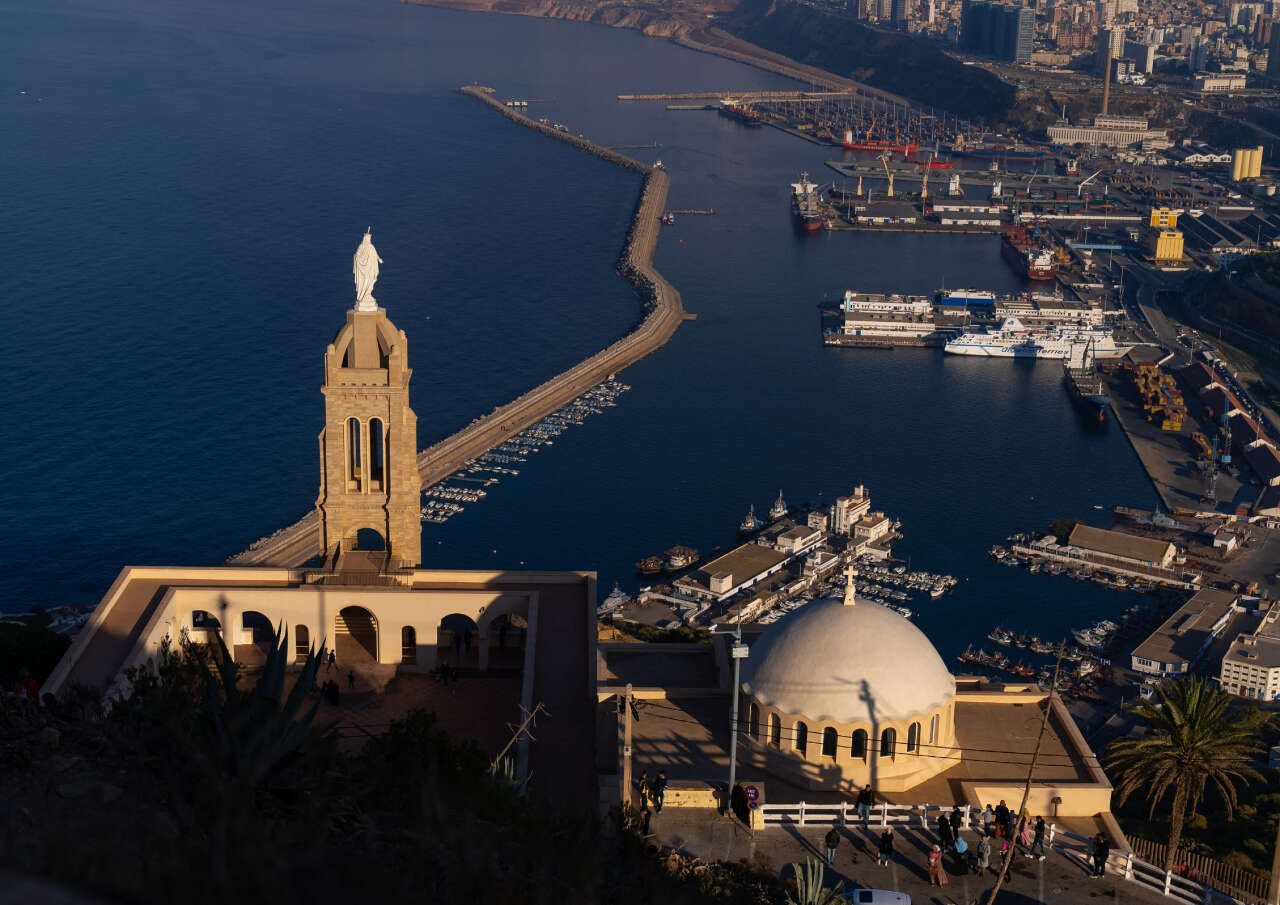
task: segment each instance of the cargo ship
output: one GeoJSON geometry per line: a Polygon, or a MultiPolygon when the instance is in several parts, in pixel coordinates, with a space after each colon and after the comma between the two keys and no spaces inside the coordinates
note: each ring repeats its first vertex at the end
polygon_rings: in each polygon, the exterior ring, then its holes
{"type": "Polygon", "coordinates": [[[799,182],[792,184],[793,191],[791,204],[793,218],[797,229],[803,232],[813,232],[822,228],[823,219],[819,201],[818,186],[810,181],[807,172],[802,172],[799,182]]]}
{"type": "Polygon", "coordinates": [[[1041,244],[1020,225],[1002,233],[1002,254],[1015,270],[1028,279],[1049,281],[1056,277],[1057,263],[1055,255],[1052,249],[1041,244]]]}
{"type": "Polygon", "coordinates": [[[722,100],[718,109],[720,115],[737,121],[751,127],[757,127],[763,125],[760,113],[750,107],[731,99],[727,98],[722,100]]]}
{"type": "Polygon", "coordinates": [[[1041,148],[1019,144],[1007,145],[989,142],[974,145],[958,143],[951,149],[950,153],[955,156],[979,158],[980,159],[1039,160],[1048,157],[1048,150],[1041,148]]]}
{"type": "Polygon", "coordinates": [[[964,333],[945,344],[944,351],[950,354],[1001,358],[1068,359],[1073,345],[1088,344],[1092,347],[1092,355],[1097,358],[1115,358],[1126,354],[1132,346],[1117,346],[1111,329],[1078,325],[1066,325],[1028,328],[1018,318],[1007,317],[999,328],[984,328],[964,333]]]}
{"type": "Polygon", "coordinates": [[[1073,343],[1064,362],[1064,383],[1074,404],[1084,417],[1092,421],[1105,422],[1111,403],[1096,365],[1092,341],[1081,343],[1073,343]]]}
{"type": "Polygon", "coordinates": [[[918,149],[918,143],[909,143],[893,142],[886,140],[870,139],[870,131],[862,140],[856,140],[851,129],[845,129],[841,143],[843,148],[848,150],[900,152],[904,154],[914,154],[918,149]]]}

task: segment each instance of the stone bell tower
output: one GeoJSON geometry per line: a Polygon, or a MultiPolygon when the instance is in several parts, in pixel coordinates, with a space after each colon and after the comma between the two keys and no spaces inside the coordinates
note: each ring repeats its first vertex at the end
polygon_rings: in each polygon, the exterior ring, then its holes
{"type": "Polygon", "coordinates": [[[371,294],[380,261],[367,232],[353,262],[358,299],[324,356],[325,427],[320,434],[320,486],[316,506],[320,519],[322,548],[326,556],[341,555],[359,549],[376,549],[378,544],[356,539],[361,530],[371,529],[379,534],[389,568],[413,566],[421,562],[420,481],[417,465],[416,416],[409,405],[409,385],[412,372],[407,363],[407,337],[395,328],[371,294]]]}

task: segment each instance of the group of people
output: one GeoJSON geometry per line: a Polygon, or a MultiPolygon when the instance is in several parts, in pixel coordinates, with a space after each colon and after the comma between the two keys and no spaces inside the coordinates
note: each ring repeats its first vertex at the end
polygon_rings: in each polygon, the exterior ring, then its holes
{"type": "Polygon", "coordinates": [[[650,781],[647,770],[642,770],[637,781],[636,786],[640,797],[642,813],[647,813],[651,802],[656,812],[660,813],[664,802],[668,781],[664,770],[659,770],[654,780],[650,781]]]}

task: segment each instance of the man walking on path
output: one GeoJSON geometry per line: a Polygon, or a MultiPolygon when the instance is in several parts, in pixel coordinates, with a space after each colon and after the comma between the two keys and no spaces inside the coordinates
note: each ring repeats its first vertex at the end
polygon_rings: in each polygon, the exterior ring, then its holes
{"type": "Polygon", "coordinates": [[[659,770],[652,791],[652,796],[655,806],[655,810],[658,814],[662,810],[668,781],[663,770],[659,770]]]}
{"type": "Polygon", "coordinates": [[[1093,853],[1094,863],[1092,877],[1100,877],[1104,876],[1110,848],[1109,842],[1103,833],[1099,832],[1094,839],[1093,844],[1093,853]]]}
{"type": "Polygon", "coordinates": [[[637,787],[640,798],[642,808],[646,808],[649,794],[649,782],[647,774],[647,770],[642,770],[637,783],[637,787]]]}
{"type": "Polygon", "coordinates": [[[987,804],[981,813],[981,819],[983,835],[989,837],[991,834],[991,827],[994,816],[991,806],[987,804]]]}
{"type": "Polygon", "coordinates": [[[887,827],[882,834],[879,841],[877,863],[878,866],[888,866],[893,858],[894,850],[894,839],[892,827],[887,827]]]}
{"type": "Polygon", "coordinates": [[[824,838],[826,849],[826,862],[829,867],[834,864],[836,850],[840,840],[840,835],[837,829],[833,826],[826,834],[824,838]]]}
{"type": "Polygon", "coordinates": [[[856,801],[856,810],[863,823],[864,829],[869,828],[869,822],[870,810],[874,802],[874,793],[869,783],[858,794],[856,801]]]}
{"type": "Polygon", "coordinates": [[[950,821],[953,837],[959,838],[959,836],[963,821],[963,817],[960,807],[954,807],[950,814],[950,821]]]}
{"type": "Polygon", "coordinates": [[[1008,829],[1010,811],[1004,800],[1000,800],[994,814],[997,834],[1007,838],[1011,835],[1008,829]]]}
{"type": "Polygon", "coordinates": [[[1044,843],[1046,831],[1046,826],[1043,816],[1037,816],[1034,827],[1034,834],[1033,841],[1027,853],[1027,857],[1036,857],[1038,849],[1038,861],[1045,861],[1046,852],[1044,843]]]}

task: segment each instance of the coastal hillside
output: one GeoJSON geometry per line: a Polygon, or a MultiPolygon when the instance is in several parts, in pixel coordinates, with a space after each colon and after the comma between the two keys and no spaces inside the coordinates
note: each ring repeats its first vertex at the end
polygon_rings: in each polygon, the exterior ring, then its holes
{"type": "Polygon", "coordinates": [[[853,20],[829,14],[785,0],[742,0],[725,27],[745,40],[803,63],[961,116],[1003,120],[1015,101],[1015,89],[981,68],[963,65],[924,39],[869,28],[853,20]]]}

